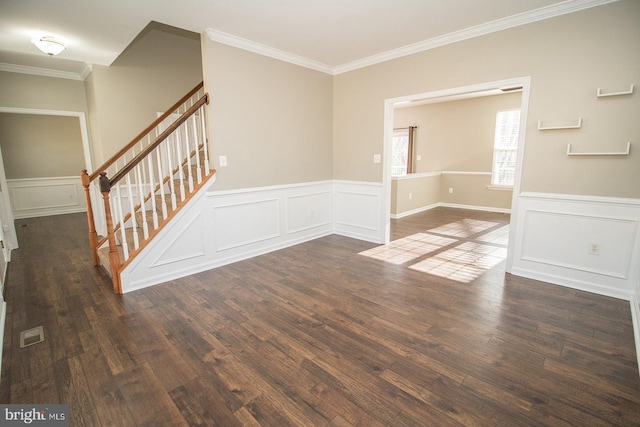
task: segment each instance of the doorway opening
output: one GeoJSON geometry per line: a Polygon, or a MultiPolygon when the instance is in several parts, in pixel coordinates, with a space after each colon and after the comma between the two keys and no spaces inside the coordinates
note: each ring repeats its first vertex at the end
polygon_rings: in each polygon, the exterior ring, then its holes
{"type": "MultiPolygon", "coordinates": [[[[512,230],[517,219],[517,211],[518,195],[520,191],[520,182],[525,141],[524,136],[526,131],[527,109],[529,100],[530,76],[510,79],[416,94],[385,100],[383,186],[383,210],[384,232],[383,241],[388,244],[391,238],[392,179],[392,155],[396,108],[412,105],[432,104],[485,96],[514,91],[520,91],[520,121],[518,133],[518,142],[513,177],[512,193],[510,203],[510,222],[512,230]]],[[[513,237],[516,233],[510,233],[508,241],[506,268],[507,273],[511,270],[512,260],[513,237]]],[[[423,172],[427,176],[444,176],[443,170],[423,172]]],[[[454,175],[456,171],[444,171],[454,175]]],[[[433,207],[443,205],[440,203],[435,203],[433,207]]],[[[452,193],[452,188],[447,188],[448,192],[452,193]]],[[[486,171],[480,173],[486,175],[486,171]]]]}
{"type": "MultiPolygon", "coordinates": [[[[9,245],[9,250],[19,248],[15,226],[14,204],[10,192],[14,191],[21,202],[25,202],[25,208],[30,207],[28,200],[36,200],[43,194],[48,198],[53,197],[57,194],[55,190],[60,190],[61,197],[65,197],[68,200],[60,200],[59,204],[63,210],[71,205],[69,197],[78,200],[84,205],[84,192],[78,189],[81,170],[73,171],[73,175],[66,177],[62,181],[54,183],[41,183],[37,179],[25,178],[23,184],[16,187],[16,183],[8,183],[6,167],[0,149],[0,186],[1,190],[0,205],[0,214],[5,240],[9,245]]],[[[80,161],[88,171],[92,171],[92,165],[86,116],[84,112],[24,108],[0,107],[0,114],[15,114],[22,118],[29,116],[49,118],[59,117],[64,119],[73,118],[77,119],[79,130],[80,145],[82,161],[80,161]]],[[[48,199],[43,201],[44,205],[50,202],[48,199]]],[[[41,207],[36,206],[34,211],[41,207]]],[[[45,208],[42,212],[49,211],[45,208]]],[[[34,216],[38,216],[37,212],[34,216]]]]}

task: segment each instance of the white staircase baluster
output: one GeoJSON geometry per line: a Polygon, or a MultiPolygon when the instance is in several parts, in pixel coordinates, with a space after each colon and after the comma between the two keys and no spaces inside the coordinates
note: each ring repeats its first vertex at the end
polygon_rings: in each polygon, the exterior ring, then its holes
{"type": "Polygon", "coordinates": [[[191,125],[193,142],[194,150],[194,159],[196,167],[197,182],[199,185],[202,181],[202,173],[200,157],[199,142],[197,124],[195,114],[191,116],[190,121],[191,125]]]}
{"type": "MultiPolygon", "coordinates": [[[[156,203],[155,190],[154,175],[153,160],[153,152],[148,155],[147,159],[149,174],[149,185],[150,191],[149,191],[151,203],[152,218],[153,226],[154,230],[158,228],[158,216],[156,203]]],[[[153,151],[157,151],[157,149],[153,151]]]]}
{"type": "Polygon", "coordinates": [[[178,128],[175,133],[176,162],[177,166],[177,171],[179,179],[179,184],[181,201],[185,200],[184,176],[182,168],[181,161],[183,157],[181,151],[181,143],[180,132],[178,128]]]}
{"type": "Polygon", "coordinates": [[[167,211],[165,197],[164,175],[163,162],[162,155],[163,151],[162,149],[164,142],[163,142],[156,151],[158,170],[159,187],[161,206],[163,220],[167,218],[167,211]]]}
{"type": "Polygon", "coordinates": [[[135,217],[134,203],[133,199],[134,195],[131,184],[131,180],[130,178],[131,172],[126,175],[126,183],[129,200],[129,209],[131,225],[133,238],[134,249],[138,249],[139,245],[139,237],[137,229],[137,221],[135,217]]]}
{"type": "Polygon", "coordinates": [[[201,135],[203,150],[204,159],[205,175],[209,175],[210,171],[210,167],[208,153],[208,142],[207,138],[206,127],[205,110],[203,105],[200,109],[201,135]]]}
{"type": "MultiPolygon", "coordinates": [[[[141,179],[141,169],[139,163],[132,172],[134,181],[134,185],[136,185],[138,189],[138,196],[140,204],[141,221],[142,225],[143,237],[144,239],[148,239],[149,234],[148,223],[147,219],[146,212],[144,189],[144,184],[141,179]]],[[[135,211],[133,214],[135,215],[135,211]]]]}
{"type": "MultiPolygon", "coordinates": [[[[120,228],[121,242],[120,242],[123,252],[124,259],[127,260],[129,259],[129,252],[125,229],[124,216],[122,202],[121,187],[120,183],[116,183],[117,203],[117,208],[119,219],[120,228]]],[[[118,171],[117,164],[116,165],[116,172],[118,171]]]]}
{"type": "Polygon", "coordinates": [[[186,158],[184,162],[184,170],[186,170],[189,190],[191,194],[194,190],[194,184],[192,168],[192,159],[190,145],[189,131],[189,127],[187,121],[180,127],[184,130],[185,153],[186,158]]]}
{"type": "Polygon", "coordinates": [[[174,210],[177,208],[177,204],[173,169],[172,154],[173,147],[174,143],[174,139],[173,134],[167,138],[167,143],[165,146],[167,155],[168,163],[168,171],[170,196],[171,200],[172,210],[174,210]]]}

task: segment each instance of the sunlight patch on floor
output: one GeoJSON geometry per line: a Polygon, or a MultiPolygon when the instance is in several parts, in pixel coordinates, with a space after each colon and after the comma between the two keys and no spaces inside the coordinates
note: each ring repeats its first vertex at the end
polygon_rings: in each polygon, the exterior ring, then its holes
{"type": "Polygon", "coordinates": [[[473,239],[478,241],[496,244],[503,245],[507,246],[509,237],[509,224],[499,228],[486,234],[485,234],[473,239]]]}
{"type": "Polygon", "coordinates": [[[506,248],[472,242],[465,242],[455,247],[421,261],[409,267],[414,270],[466,283],[473,281],[483,273],[498,264],[506,258],[507,252],[506,248]]]}
{"type": "Polygon", "coordinates": [[[427,230],[427,232],[462,238],[466,238],[473,235],[498,225],[499,223],[487,221],[468,219],[465,219],[451,223],[435,228],[427,230]]]}
{"type": "Polygon", "coordinates": [[[379,246],[360,253],[362,255],[394,264],[398,265],[408,262],[456,242],[458,240],[422,233],[419,233],[391,242],[387,245],[379,246]]]}

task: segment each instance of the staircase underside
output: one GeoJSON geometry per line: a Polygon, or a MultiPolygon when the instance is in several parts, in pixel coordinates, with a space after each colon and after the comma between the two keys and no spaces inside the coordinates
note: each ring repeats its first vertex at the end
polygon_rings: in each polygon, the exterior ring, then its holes
{"type": "MultiPolygon", "coordinates": [[[[162,197],[156,193],[154,197],[157,208],[158,224],[157,228],[153,229],[153,212],[149,209],[145,209],[145,216],[149,231],[149,238],[144,238],[143,227],[143,217],[141,208],[136,211],[136,227],[129,226],[125,227],[125,240],[129,249],[129,258],[125,261],[125,254],[122,242],[122,234],[119,227],[115,231],[117,243],[116,248],[121,261],[120,272],[137,256],[141,253],[144,249],[153,239],[175,216],[192,198],[206,187],[207,182],[215,175],[215,170],[211,169],[208,175],[203,174],[201,183],[194,183],[194,188],[192,192],[188,192],[184,197],[177,195],[176,208],[174,210],[169,195],[165,195],[164,202],[167,212],[167,217],[163,219],[161,206],[163,202],[162,197]],[[139,240],[139,247],[134,250],[134,227],[137,232],[139,240]]],[[[110,267],[110,251],[108,241],[98,249],[97,253],[100,265],[105,271],[109,277],[112,277],[112,270],[110,267]]],[[[174,188],[179,189],[181,184],[188,185],[178,179],[174,179],[174,188]]],[[[150,201],[147,201],[146,206],[150,205],[150,201]]],[[[194,170],[197,166],[191,166],[194,170]]],[[[169,187],[166,183],[164,187],[169,187]]],[[[194,172],[191,176],[195,176],[194,172]]]]}

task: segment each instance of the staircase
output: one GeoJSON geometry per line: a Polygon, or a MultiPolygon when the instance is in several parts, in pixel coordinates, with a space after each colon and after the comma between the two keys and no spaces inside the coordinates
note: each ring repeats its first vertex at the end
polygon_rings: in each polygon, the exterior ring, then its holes
{"type": "Polygon", "coordinates": [[[205,114],[209,99],[200,83],[111,158],[90,174],[84,169],[81,176],[85,192],[89,230],[89,241],[94,265],[103,266],[112,279],[114,293],[122,293],[121,272],[175,216],[216,172],[210,166],[205,114]]]}

